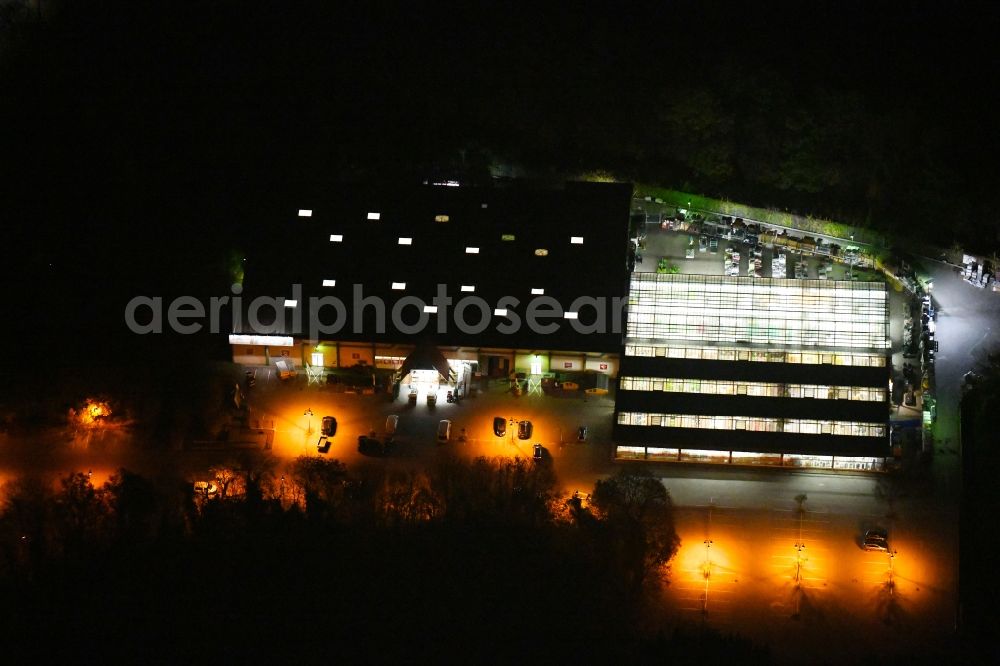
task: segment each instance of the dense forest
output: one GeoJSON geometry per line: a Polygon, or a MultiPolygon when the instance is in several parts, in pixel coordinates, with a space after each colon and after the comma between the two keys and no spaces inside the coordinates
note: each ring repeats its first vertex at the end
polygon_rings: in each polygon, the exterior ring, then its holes
{"type": "Polygon", "coordinates": [[[652,659],[762,661],[768,653],[744,640],[676,622],[658,594],[670,576],[668,563],[678,546],[669,494],[656,478],[624,473],[599,482],[588,501],[560,498],[551,468],[521,459],[444,460],[425,473],[376,466],[349,470],[335,460],[300,458],[285,477],[268,457],[246,456],[213,469],[213,490],[192,494],[191,486],[168,472],[149,478],[123,470],[96,488],[85,473],[70,475],[56,484],[31,476],[7,483],[0,512],[0,588],[5,601],[1,625],[6,647],[49,662],[79,661],[165,663],[277,659],[283,662],[489,662],[648,661],[652,659]]]}

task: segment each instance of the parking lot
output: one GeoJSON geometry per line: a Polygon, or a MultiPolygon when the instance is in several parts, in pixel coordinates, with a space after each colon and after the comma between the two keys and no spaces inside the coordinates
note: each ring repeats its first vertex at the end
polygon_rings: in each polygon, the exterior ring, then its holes
{"type": "Polygon", "coordinates": [[[611,457],[611,434],[613,395],[594,396],[581,391],[514,396],[507,388],[507,382],[481,380],[477,392],[457,403],[409,404],[405,389],[395,401],[385,394],[367,395],[334,391],[326,385],[307,385],[302,377],[287,383],[259,383],[250,391],[251,424],[275,429],[271,453],[286,459],[303,455],[332,457],[350,464],[373,459],[358,452],[358,436],[371,435],[384,442],[386,418],[393,414],[399,417],[391,451],[384,457],[390,465],[429,460],[445,451],[465,456],[532,456],[534,443],[540,443],[565,488],[591,488],[596,475],[605,470],[611,457]],[[516,426],[508,426],[504,438],[493,433],[493,419],[498,416],[508,421],[531,420],[533,432],[528,440],[518,439],[516,426]],[[321,453],[317,450],[322,416],[335,416],[338,426],[327,452],[321,453]],[[445,419],[452,421],[451,436],[448,442],[437,441],[438,423],[445,419]],[[577,442],[579,426],[588,426],[587,442],[577,442]]]}
{"type": "MultiPolygon", "coordinates": [[[[717,243],[714,253],[708,237],[700,235],[696,232],[676,231],[650,224],[645,227],[645,246],[640,252],[642,261],[637,261],[635,270],[639,272],[656,272],[661,259],[665,259],[668,266],[674,265],[681,274],[724,275],[726,248],[740,254],[738,276],[745,277],[750,275],[752,246],[742,241],[714,237],[717,243]],[[693,257],[688,258],[688,249],[693,249],[693,257]],[[700,241],[701,237],[707,239],[703,245],[700,241]]],[[[872,280],[882,281],[871,269],[852,268],[845,264],[833,261],[824,256],[786,250],[767,242],[770,236],[765,234],[758,246],[761,254],[761,277],[795,278],[795,265],[801,262],[805,269],[804,278],[811,279],[845,280],[853,278],[857,281],[872,280]],[[772,268],[776,251],[785,254],[785,274],[775,274],[772,268]],[[827,266],[826,278],[822,276],[821,270],[827,266]]]]}

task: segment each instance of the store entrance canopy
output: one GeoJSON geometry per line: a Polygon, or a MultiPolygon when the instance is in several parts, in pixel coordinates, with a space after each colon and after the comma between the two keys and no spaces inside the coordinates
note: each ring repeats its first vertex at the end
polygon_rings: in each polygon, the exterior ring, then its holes
{"type": "Polygon", "coordinates": [[[436,370],[445,382],[453,379],[450,366],[447,360],[436,346],[426,345],[415,348],[405,359],[400,369],[400,376],[404,376],[415,370],[436,370]]]}

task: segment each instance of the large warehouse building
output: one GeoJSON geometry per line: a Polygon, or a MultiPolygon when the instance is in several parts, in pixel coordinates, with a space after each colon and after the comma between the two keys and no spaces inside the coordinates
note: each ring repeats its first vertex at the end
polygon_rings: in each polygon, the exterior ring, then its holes
{"type": "Polygon", "coordinates": [[[439,386],[442,394],[462,377],[479,375],[505,377],[517,373],[538,378],[556,373],[588,376],[604,387],[617,374],[628,273],[628,221],[632,189],[630,184],[569,182],[555,187],[524,183],[492,187],[458,187],[427,185],[383,187],[340,185],[298,195],[301,208],[278,211],[280,234],[251,252],[242,293],[243,309],[230,337],[233,360],[246,366],[278,366],[300,372],[355,366],[406,371],[410,384],[419,375],[428,377],[427,388],[439,386]],[[277,307],[253,308],[254,297],[281,299],[277,307]],[[533,310],[546,320],[543,327],[530,328],[527,317],[533,310]],[[449,305],[435,300],[444,289],[449,305]],[[448,374],[441,357],[455,370],[448,374]]]}
{"type": "Polygon", "coordinates": [[[881,469],[889,452],[888,306],[884,283],[634,273],[631,278],[626,337],[620,371],[614,430],[619,459],[695,461],[872,470],[881,469]]]}
{"type": "MultiPolygon", "coordinates": [[[[879,470],[890,454],[888,295],[883,283],[869,282],[644,272],[639,255],[644,234],[629,240],[630,184],[567,183],[563,186],[362,188],[341,187],[301,196],[305,208],[286,210],[282,237],[257,250],[247,265],[243,315],[230,336],[233,359],[243,365],[306,369],[311,376],[349,365],[397,371],[396,378],[429,393],[465,389],[476,375],[526,378],[536,386],[548,376],[577,374],[616,391],[612,442],[619,459],[879,470]],[[253,296],[277,297],[280,304],[251,318],[253,296]],[[544,331],[525,322],[540,303],[550,316],[544,331]],[[464,309],[466,327],[455,325],[461,299],[480,299],[464,309]],[[318,329],[312,324],[322,309],[325,324],[335,318],[337,326],[318,329]],[[452,300],[447,308],[434,300],[443,286],[452,300]]],[[[723,260],[713,251],[684,265],[719,272],[723,260]]],[[[694,237],[684,237],[679,256],[693,256],[694,237]]]]}

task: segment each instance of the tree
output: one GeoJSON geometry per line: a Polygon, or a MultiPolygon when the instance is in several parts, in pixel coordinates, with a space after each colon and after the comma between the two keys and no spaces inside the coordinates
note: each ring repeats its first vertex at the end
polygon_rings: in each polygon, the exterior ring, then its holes
{"type": "Polygon", "coordinates": [[[618,538],[621,558],[620,565],[624,567],[634,593],[638,593],[650,578],[665,576],[667,565],[678,549],[680,541],[675,529],[673,504],[668,491],[660,481],[644,470],[623,470],[610,478],[597,481],[590,503],[603,515],[604,522],[618,538]]]}
{"type": "Polygon", "coordinates": [[[103,489],[107,500],[113,512],[116,536],[120,542],[134,545],[148,541],[156,535],[156,518],[159,502],[152,484],[144,477],[122,468],[104,484],[103,489]]]}
{"type": "Polygon", "coordinates": [[[26,570],[27,576],[58,548],[53,519],[54,499],[50,483],[45,479],[28,475],[3,484],[2,490],[3,502],[0,517],[0,534],[4,535],[3,542],[4,554],[9,566],[26,570]]]}
{"type": "Polygon", "coordinates": [[[550,465],[538,464],[524,458],[480,457],[470,462],[454,457],[444,457],[435,467],[430,475],[431,487],[440,504],[443,517],[456,521],[488,517],[505,521],[535,523],[548,522],[551,517],[547,506],[555,491],[555,477],[550,465]]]}
{"type": "Polygon", "coordinates": [[[234,496],[241,495],[243,476],[240,472],[239,468],[233,465],[221,465],[211,467],[210,472],[218,487],[218,495],[220,499],[225,499],[230,496],[234,496]]]}
{"type": "Polygon", "coordinates": [[[110,513],[103,490],[95,489],[91,482],[89,475],[79,472],[68,475],[61,480],[61,488],[55,497],[56,513],[64,546],[67,550],[91,547],[103,541],[108,535],[107,531],[110,513]]]}
{"type": "Polygon", "coordinates": [[[429,480],[425,474],[409,470],[390,474],[384,479],[378,495],[378,513],[386,525],[412,525],[432,520],[441,515],[441,505],[431,488],[429,480]]]}
{"type": "Polygon", "coordinates": [[[292,479],[302,490],[305,496],[306,507],[307,511],[314,511],[325,505],[335,506],[341,502],[344,497],[345,485],[348,481],[346,466],[338,460],[306,456],[301,456],[293,463],[291,475],[292,479]]]}

